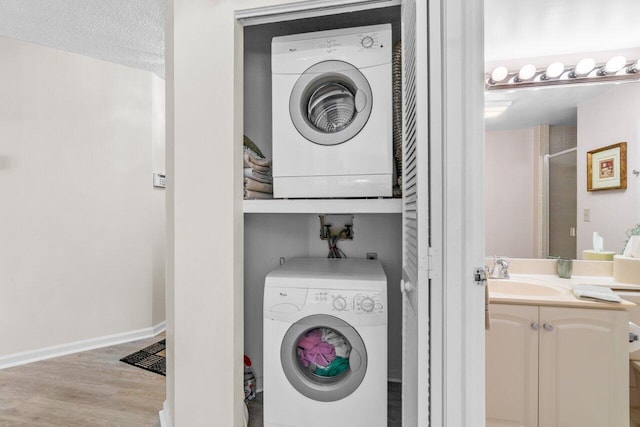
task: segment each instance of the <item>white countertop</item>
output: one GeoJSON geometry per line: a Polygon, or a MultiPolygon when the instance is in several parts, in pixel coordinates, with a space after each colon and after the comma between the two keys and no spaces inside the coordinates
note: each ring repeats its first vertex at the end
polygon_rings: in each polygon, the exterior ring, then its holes
{"type": "MultiPolygon", "coordinates": [[[[616,282],[612,276],[573,276],[569,279],[565,279],[561,278],[556,275],[532,274],[511,274],[510,279],[516,281],[524,281],[536,283],[560,285],[571,287],[571,285],[585,284],[605,286],[615,290],[631,290],[640,291],[640,284],[629,284],[616,282]]],[[[504,279],[495,279],[499,281],[504,279]]]]}
{"type": "Polygon", "coordinates": [[[640,285],[636,285],[616,283],[612,276],[574,276],[569,279],[560,278],[556,275],[528,274],[512,274],[509,279],[488,279],[489,293],[489,302],[499,304],[513,304],[559,306],[578,308],[625,310],[631,310],[637,305],[624,299],[621,303],[581,299],[577,298],[573,295],[572,286],[581,284],[605,286],[615,290],[640,291],[640,285]],[[557,290],[556,295],[536,295],[524,293],[518,294],[510,292],[502,293],[495,290],[499,286],[503,287],[513,283],[516,289],[518,283],[551,287],[557,290]],[[492,286],[497,281],[502,283],[492,286]]]}

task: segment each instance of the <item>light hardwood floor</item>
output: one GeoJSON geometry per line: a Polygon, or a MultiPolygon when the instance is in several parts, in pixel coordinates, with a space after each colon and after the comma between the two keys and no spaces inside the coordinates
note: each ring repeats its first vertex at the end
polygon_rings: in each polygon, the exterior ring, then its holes
{"type": "MultiPolygon", "coordinates": [[[[0,427],[102,427],[159,427],[158,413],[165,399],[165,377],[124,363],[118,359],[163,339],[162,334],[155,337],[123,344],[0,370],[0,427]]],[[[401,384],[389,383],[388,396],[388,427],[401,426],[401,384]]],[[[262,427],[262,393],[259,393],[256,400],[248,404],[250,414],[249,427],[262,427]]]]}
{"type": "Polygon", "coordinates": [[[158,341],[163,338],[162,334],[156,337],[56,358],[21,366],[0,370],[0,427],[49,427],[53,426],[76,427],[101,426],[118,427],[159,427],[158,413],[165,399],[165,377],[118,361],[123,357],[158,341]]]}

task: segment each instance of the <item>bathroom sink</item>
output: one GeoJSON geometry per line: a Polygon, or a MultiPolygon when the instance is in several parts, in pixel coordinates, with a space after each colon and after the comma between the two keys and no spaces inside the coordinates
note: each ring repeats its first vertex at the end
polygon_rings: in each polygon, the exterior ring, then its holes
{"type": "Polygon", "coordinates": [[[559,296],[567,293],[567,290],[557,287],[548,285],[527,283],[507,280],[490,280],[488,285],[490,293],[497,293],[505,295],[532,297],[548,297],[559,296]]]}

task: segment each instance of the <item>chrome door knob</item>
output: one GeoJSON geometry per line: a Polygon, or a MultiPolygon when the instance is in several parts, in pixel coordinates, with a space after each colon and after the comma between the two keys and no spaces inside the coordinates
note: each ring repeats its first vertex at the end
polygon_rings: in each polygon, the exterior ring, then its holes
{"type": "Polygon", "coordinates": [[[533,330],[537,331],[541,328],[540,327],[539,323],[535,322],[532,322],[531,325],[530,325],[533,330]]]}
{"type": "Polygon", "coordinates": [[[553,331],[553,329],[554,329],[552,325],[547,323],[544,323],[543,327],[545,331],[553,331]]]}

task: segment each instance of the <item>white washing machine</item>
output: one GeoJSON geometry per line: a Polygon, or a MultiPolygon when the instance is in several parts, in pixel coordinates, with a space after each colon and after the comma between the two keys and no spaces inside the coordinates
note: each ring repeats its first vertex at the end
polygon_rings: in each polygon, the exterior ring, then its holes
{"type": "Polygon", "coordinates": [[[264,298],[264,357],[263,410],[265,427],[351,427],[355,426],[380,427],[387,426],[387,345],[386,276],[378,260],[298,258],[290,260],[266,276],[264,298]]]}
{"type": "Polygon", "coordinates": [[[274,198],[377,197],[392,196],[392,119],[391,24],[316,32],[272,38],[272,141],[274,198]]]}

